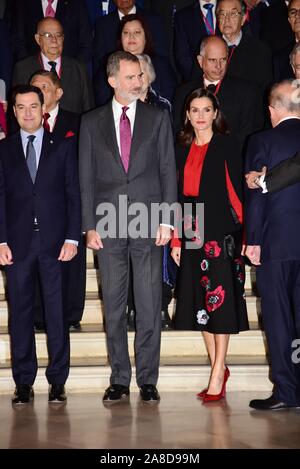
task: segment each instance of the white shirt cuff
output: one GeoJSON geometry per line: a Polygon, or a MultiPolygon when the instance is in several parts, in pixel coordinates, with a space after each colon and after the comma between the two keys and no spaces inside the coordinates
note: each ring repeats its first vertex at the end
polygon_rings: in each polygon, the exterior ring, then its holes
{"type": "Polygon", "coordinates": [[[78,247],[78,241],[67,239],[66,238],[65,243],[73,244],[78,247]]]}
{"type": "Polygon", "coordinates": [[[262,189],[262,193],[266,193],[268,192],[265,180],[265,174],[261,175],[263,176],[260,176],[259,180],[259,184],[262,189]]]}

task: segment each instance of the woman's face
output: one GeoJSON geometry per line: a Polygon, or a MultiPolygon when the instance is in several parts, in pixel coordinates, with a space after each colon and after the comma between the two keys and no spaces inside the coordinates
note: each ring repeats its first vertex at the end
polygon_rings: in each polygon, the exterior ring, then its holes
{"type": "Polygon", "coordinates": [[[142,72],[143,73],[141,78],[142,80],[142,93],[145,93],[148,89],[150,85],[150,81],[148,73],[148,68],[144,60],[140,60],[140,64],[142,72]]]}
{"type": "Polygon", "coordinates": [[[121,38],[122,45],[124,50],[131,53],[135,55],[138,54],[142,54],[144,51],[146,40],[144,30],[140,22],[136,20],[130,21],[126,23],[122,31],[121,38]]]}
{"type": "Polygon", "coordinates": [[[198,98],[193,99],[190,105],[190,109],[187,113],[187,116],[190,121],[193,128],[198,131],[202,131],[207,130],[212,128],[212,124],[218,112],[213,109],[213,105],[210,99],[206,97],[198,98]]]}

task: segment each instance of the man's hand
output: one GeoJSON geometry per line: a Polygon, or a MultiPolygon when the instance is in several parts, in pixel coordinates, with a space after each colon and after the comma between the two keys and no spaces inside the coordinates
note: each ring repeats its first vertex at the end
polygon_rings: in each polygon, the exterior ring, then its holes
{"type": "Polygon", "coordinates": [[[86,234],[86,241],[87,247],[94,250],[98,250],[103,248],[103,244],[100,236],[96,230],[88,230],[86,234]]]}
{"type": "Polygon", "coordinates": [[[173,247],[171,251],[171,255],[173,259],[177,265],[178,266],[180,266],[181,252],[181,248],[179,247],[173,247]]]}
{"type": "Polygon", "coordinates": [[[76,255],[77,253],[77,247],[75,244],[69,243],[64,243],[64,245],[62,246],[58,260],[65,262],[68,261],[72,260],[76,255]]]}
{"type": "Polygon", "coordinates": [[[255,247],[255,245],[253,246],[247,246],[245,252],[245,254],[249,259],[253,265],[261,265],[260,261],[261,247],[257,245],[255,247]]]}
{"type": "Polygon", "coordinates": [[[0,264],[3,265],[11,265],[13,264],[12,257],[12,253],[8,245],[0,245],[0,264]]]}
{"type": "Polygon", "coordinates": [[[262,172],[252,171],[250,172],[245,175],[247,186],[248,184],[248,188],[252,189],[256,189],[260,187],[260,186],[258,183],[258,181],[261,176],[266,174],[266,170],[267,170],[266,166],[264,166],[261,171],[262,172]]]}
{"type": "Polygon", "coordinates": [[[172,231],[170,227],[160,225],[157,231],[156,240],[155,244],[157,245],[155,246],[163,246],[167,244],[171,238],[171,233],[172,231]]]}

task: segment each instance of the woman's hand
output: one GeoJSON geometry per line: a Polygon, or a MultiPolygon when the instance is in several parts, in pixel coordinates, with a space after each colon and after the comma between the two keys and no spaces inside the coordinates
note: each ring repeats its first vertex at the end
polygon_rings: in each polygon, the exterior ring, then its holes
{"type": "Polygon", "coordinates": [[[173,247],[171,251],[171,255],[173,259],[177,265],[178,266],[180,266],[181,250],[181,248],[179,247],[173,247]]]}

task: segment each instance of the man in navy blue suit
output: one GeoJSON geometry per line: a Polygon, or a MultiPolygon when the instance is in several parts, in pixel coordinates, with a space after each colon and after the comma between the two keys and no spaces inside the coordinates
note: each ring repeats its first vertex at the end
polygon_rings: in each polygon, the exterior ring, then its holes
{"type": "MultiPolygon", "coordinates": [[[[246,254],[253,264],[257,266],[257,284],[261,295],[263,323],[268,344],[274,387],[272,395],[267,399],[257,399],[250,402],[250,407],[259,410],[275,410],[300,406],[300,364],[295,353],[295,340],[300,338],[300,244],[299,240],[300,224],[300,182],[273,193],[265,193],[248,190],[246,201],[246,221],[247,243],[246,254]]],[[[270,115],[273,129],[252,136],[249,142],[246,159],[246,173],[250,170],[260,170],[264,165],[271,169],[300,150],[300,109],[299,90],[292,81],[285,81],[273,86],[269,100],[270,115]]]]}
{"type": "Polygon", "coordinates": [[[68,262],[76,255],[81,226],[80,195],[76,151],[76,147],[71,137],[55,143],[42,126],[44,108],[43,103],[43,93],[37,88],[30,85],[21,85],[13,91],[12,100],[15,114],[21,130],[0,142],[0,264],[5,266],[8,289],[10,318],[9,323],[11,345],[13,378],[16,384],[16,389],[12,404],[25,404],[33,398],[33,385],[37,371],[37,361],[34,336],[34,309],[36,277],[39,273],[42,286],[47,332],[49,363],[46,370],[46,376],[50,385],[49,402],[62,402],[66,400],[64,385],[69,373],[70,349],[68,327],[64,303],[64,270],[68,262]]]}

